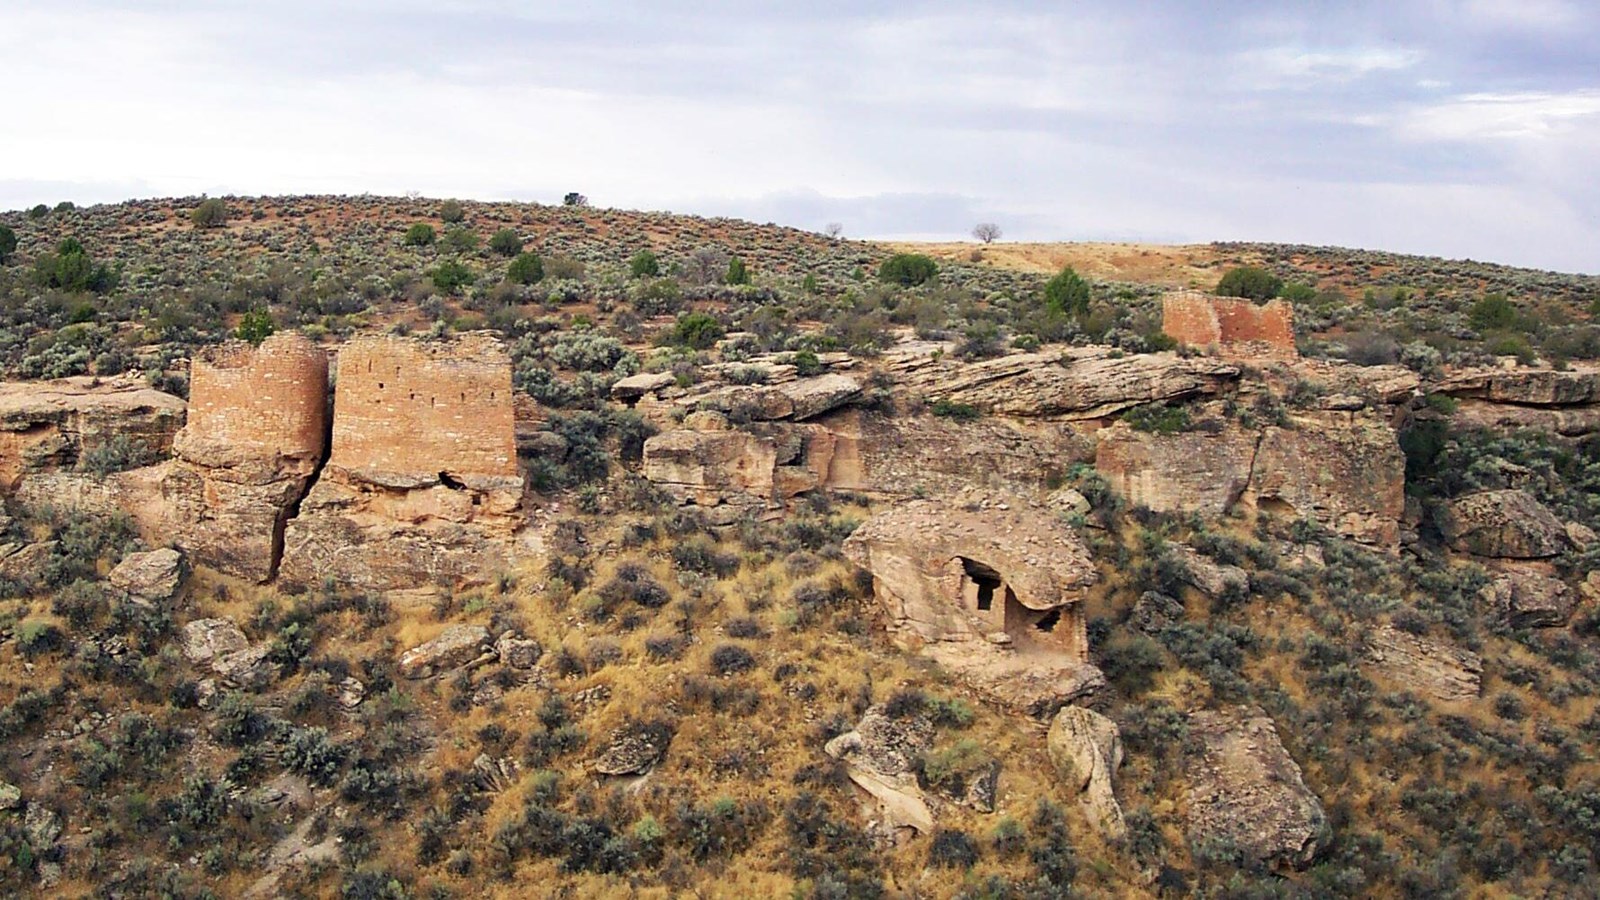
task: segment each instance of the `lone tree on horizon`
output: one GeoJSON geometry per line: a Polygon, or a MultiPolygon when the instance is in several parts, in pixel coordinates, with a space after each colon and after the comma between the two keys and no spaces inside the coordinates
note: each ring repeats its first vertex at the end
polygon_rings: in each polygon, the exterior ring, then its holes
{"type": "Polygon", "coordinates": [[[837,240],[842,233],[843,227],[842,223],[838,222],[831,222],[826,225],[825,232],[830,239],[837,240]]]}
{"type": "Polygon", "coordinates": [[[990,222],[978,223],[973,229],[972,232],[973,237],[987,244],[991,243],[1002,236],[1002,230],[997,224],[990,222]]]}
{"type": "Polygon", "coordinates": [[[589,205],[588,199],[584,194],[574,191],[566,194],[563,199],[563,205],[568,206],[581,207],[585,207],[589,205]]]}

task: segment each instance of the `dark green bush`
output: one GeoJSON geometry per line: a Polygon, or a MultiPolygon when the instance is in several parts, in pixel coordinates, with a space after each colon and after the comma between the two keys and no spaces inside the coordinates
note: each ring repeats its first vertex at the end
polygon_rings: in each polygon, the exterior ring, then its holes
{"type": "Polygon", "coordinates": [[[630,259],[630,273],[633,278],[654,278],[660,275],[659,261],[656,255],[649,250],[641,250],[630,259]]]}
{"type": "Polygon", "coordinates": [[[729,261],[728,268],[724,280],[728,285],[745,285],[750,283],[750,277],[747,267],[740,257],[732,256],[729,261]]]}
{"type": "Polygon", "coordinates": [[[906,286],[914,286],[926,283],[937,275],[938,267],[934,260],[923,254],[894,254],[879,267],[878,277],[881,281],[906,286]]]}
{"type": "Polygon", "coordinates": [[[235,331],[235,337],[252,344],[258,346],[269,336],[275,332],[276,326],[271,313],[263,308],[246,312],[242,317],[235,331]]]}
{"type": "Polygon", "coordinates": [[[544,270],[541,257],[535,252],[521,252],[510,263],[507,270],[507,279],[514,283],[527,285],[536,283],[544,279],[544,270]]]}
{"type": "Polygon", "coordinates": [[[1518,327],[1519,315],[1517,309],[1503,294],[1490,293],[1478,300],[1470,310],[1468,320],[1473,329],[1480,332],[1507,330],[1518,327]]]}
{"type": "Polygon", "coordinates": [[[436,288],[444,293],[451,294],[457,293],[462,287],[472,283],[474,279],[471,269],[463,263],[452,259],[442,263],[430,273],[430,279],[436,288]]]}
{"type": "Polygon", "coordinates": [[[192,223],[198,228],[219,228],[225,226],[229,217],[229,211],[224,201],[219,198],[209,198],[203,200],[192,210],[190,215],[192,223]]]}
{"type": "Polygon", "coordinates": [[[971,421],[980,417],[982,413],[978,408],[970,404],[955,402],[942,398],[931,404],[930,409],[933,415],[958,421],[971,421]]]}
{"type": "Polygon", "coordinates": [[[1231,269],[1222,276],[1215,291],[1219,296],[1238,297],[1260,302],[1275,298],[1283,288],[1283,280],[1259,267],[1244,266],[1231,269]]]}
{"type": "Polygon", "coordinates": [[[1135,430],[1151,433],[1169,435],[1188,431],[1192,424],[1187,410],[1180,406],[1169,406],[1163,402],[1157,402],[1134,407],[1123,414],[1122,420],[1135,430]]]}
{"type": "Polygon", "coordinates": [[[1090,303],[1090,289],[1088,283],[1069,265],[1048,281],[1044,288],[1044,303],[1047,311],[1072,317],[1081,317],[1089,311],[1090,303]]]}
{"type": "Polygon", "coordinates": [[[425,223],[418,223],[409,227],[404,236],[403,243],[409,246],[430,246],[435,242],[437,235],[433,226],[425,223]]]}
{"type": "Polygon", "coordinates": [[[70,237],[61,241],[54,253],[41,255],[35,262],[35,279],[41,286],[69,291],[85,291],[101,294],[109,292],[117,284],[117,274],[104,264],[96,264],[79,241],[70,237]]]}
{"type": "Polygon", "coordinates": [[[8,226],[0,224],[0,265],[6,264],[18,245],[18,241],[15,231],[8,226]]]}
{"type": "Polygon", "coordinates": [[[491,237],[489,243],[489,248],[496,253],[508,257],[515,257],[523,250],[523,242],[517,231],[511,228],[497,230],[491,237]]]}
{"type": "Polygon", "coordinates": [[[694,312],[682,315],[677,320],[671,337],[672,343],[697,350],[707,350],[714,346],[726,333],[722,325],[712,314],[694,312]]]}

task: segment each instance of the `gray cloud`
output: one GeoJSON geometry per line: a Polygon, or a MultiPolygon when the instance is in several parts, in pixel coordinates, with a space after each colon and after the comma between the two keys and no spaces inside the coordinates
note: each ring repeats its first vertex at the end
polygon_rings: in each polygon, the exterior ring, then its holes
{"type": "Polygon", "coordinates": [[[12,182],[0,182],[0,204],[120,199],[126,193],[361,191],[553,199],[574,188],[603,204],[764,218],[809,228],[840,220],[852,236],[963,237],[978,218],[997,220],[1014,239],[1306,240],[1591,271],[1600,270],[1600,187],[1590,162],[1600,144],[1592,47],[1600,40],[1600,11],[1568,0],[1432,0],[1284,5],[1265,2],[1110,4],[820,2],[802,7],[737,3],[315,2],[168,2],[136,8],[95,0],[21,0],[0,43],[19,91],[0,145],[12,182]]]}

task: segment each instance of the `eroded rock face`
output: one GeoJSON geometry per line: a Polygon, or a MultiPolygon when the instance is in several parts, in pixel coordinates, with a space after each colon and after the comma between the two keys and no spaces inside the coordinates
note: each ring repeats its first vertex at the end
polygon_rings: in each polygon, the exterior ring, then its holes
{"type": "Polygon", "coordinates": [[[482,625],[455,624],[448,627],[435,638],[404,653],[399,660],[399,673],[404,677],[412,679],[425,678],[473,661],[484,653],[490,642],[488,631],[482,625]]]}
{"type": "Polygon", "coordinates": [[[1367,638],[1369,660],[1383,675],[1415,693],[1447,702],[1463,702],[1476,699],[1481,691],[1482,660],[1477,654],[1428,637],[1408,633],[1385,624],[1372,629],[1367,638]]]}
{"type": "Polygon", "coordinates": [[[177,591],[183,575],[183,556],[178,551],[168,548],[153,551],[130,553],[110,572],[108,579],[111,585],[134,597],[154,602],[161,602],[170,599],[177,591]]]}
{"type": "Polygon", "coordinates": [[[1061,782],[1069,794],[1078,796],[1090,821],[1109,838],[1118,839],[1126,835],[1126,824],[1113,790],[1113,777],[1124,759],[1119,727],[1112,720],[1082,707],[1066,706],[1056,714],[1047,736],[1047,749],[1061,782]]]}
{"type": "Polygon", "coordinates": [[[642,775],[652,770],[664,757],[672,738],[672,728],[661,722],[635,722],[617,729],[612,733],[605,749],[590,765],[599,774],[614,776],[642,775]]]}
{"type": "Polygon", "coordinates": [[[1569,541],[1562,523],[1534,497],[1523,490],[1485,491],[1457,498],[1440,509],[1439,526],[1444,537],[1453,549],[1484,557],[1511,559],[1535,559],[1552,557],[1567,549],[1569,541]]]}
{"type": "Polygon", "coordinates": [[[918,714],[895,718],[888,715],[883,704],[868,708],[855,730],[835,737],[826,744],[824,752],[846,762],[848,775],[853,781],[879,801],[884,817],[895,827],[910,827],[924,833],[931,832],[935,824],[932,810],[917,781],[914,771],[915,762],[932,746],[934,727],[925,716],[918,714]]]}
{"type": "Polygon", "coordinates": [[[1547,573],[1531,568],[1508,568],[1481,591],[1481,598],[1492,612],[1513,628],[1546,627],[1558,627],[1564,625],[1570,617],[1575,604],[1573,593],[1565,583],[1547,573]]]}
{"type": "Polygon", "coordinates": [[[388,338],[354,340],[341,351],[331,457],[285,530],[282,575],[286,582],[313,586],[329,578],[361,589],[382,591],[487,580],[518,552],[523,481],[516,462],[516,421],[509,358],[500,342],[481,333],[435,344],[388,338]]]}
{"type": "Polygon", "coordinates": [[[875,595],[888,614],[890,635],[898,643],[932,657],[977,688],[1017,707],[1047,711],[1104,683],[1087,661],[1086,626],[1080,603],[1097,576],[1086,547],[1073,531],[1049,513],[1019,501],[966,497],[904,502],[874,516],[847,539],[843,550],[850,560],[873,574],[875,595]]]}
{"type": "Polygon", "coordinates": [[[206,667],[223,680],[240,687],[259,687],[271,679],[272,667],[266,658],[271,648],[265,643],[252,645],[236,624],[229,619],[207,618],[190,621],[182,629],[183,652],[188,660],[197,666],[206,667]]]}
{"type": "Polygon", "coordinates": [[[1188,786],[1188,833],[1190,841],[1221,840],[1233,846],[1249,861],[1270,866],[1306,867],[1329,841],[1328,823],[1320,800],[1305,786],[1300,768],[1282,746],[1273,721],[1257,707],[1238,707],[1226,710],[1193,712],[1190,716],[1190,737],[1201,742],[1203,752],[1185,758],[1184,771],[1188,786]]]}
{"type": "Polygon", "coordinates": [[[1168,435],[1134,430],[1124,423],[1100,431],[1095,466],[1129,502],[1159,511],[1193,511],[1209,517],[1221,515],[1237,505],[1315,521],[1357,541],[1385,548],[1397,546],[1404,509],[1404,457],[1393,429],[1375,410],[1341,411],[1310,411],[1291,416],[1291,428],[1272,424],[1249,430],[1219,415],[1200,419],[1192,430],[1168,435]]]}
{"type": "Polygon", "coordinates": [[[1019,354],[968,364],[917,359],[904,362],[899,375],[905,388],[929,399],[969,405],[988,414],[1033,418],[1097,419],[1106,417],[1142,404],[1214,394],[1239,377],[1238,366],[1206,358],[1184,358],[1172,353],[1117,355],[1106,348],[1078,348],[1061,351],[1019,354]]]}
{"type": "Polygon", "coordinates": [[[105,380],[86,376],[41,382],[0,383],[0,489],[14,490],[27,473],[94,467],[98,462],[155,461],[169,454],[175,435],[184,423],[186,405],[182,399],[153,389],[141,380],[127,375],[105,380]]]}

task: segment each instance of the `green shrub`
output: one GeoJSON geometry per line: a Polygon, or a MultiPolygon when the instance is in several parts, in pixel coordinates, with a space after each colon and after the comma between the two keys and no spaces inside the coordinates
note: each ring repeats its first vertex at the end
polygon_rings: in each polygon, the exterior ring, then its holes
{"type": "Polygon", "coordinates": [[[564,206],[575,207],[584,207],[589,205],[588,199],[583,193],[573,191],[564,195],[562,202],[564,206]]]}
{"type": "Polygon", "coordinates": [[[797,375],[804,377],[819,375],[825,372],[827,368],[812,350],[802,350],[793,354],[789,359],[789,363],[795,367],[797,375]]]}
{"type": "Polygon", "coordinates": [[[58,649],[64,645],[64,634],[54,623],[40,620],[26,620],[15,627],[15,642],[17,651],[25,657],[30,659],[41,654],[58,649]]]}
{"type": "Polygon", "coordinates": [[[203,200],[192,210],[190,215],[192,223],[198,228],[219,228],[225,226],[229,217],[228,209],[224,201],[219,198],[209,198],[203,200]]]}
{"type": "Polygon", "coordinates": [[[49,208],[46,204],[40,203],[31,208],[28,213],[29,219],[35,221],[45,218],[49,213],[49,208]]]}
{"type": "Polygon", "coordinates": [[[682,309],[683,303],[681,286],[675,278],[649,278],[640,282],[633,291],[633,302],[636,310],[642,315],[651,316],[675,313],[682,309]]]}
{"type": "Polygon", "coordinates": [[[435,230],[431,225],[424,223],[418,223],[409,227],[404,236],[403,243],[409,246],[431,246],[435,241],[437,236],[435,230]]]}
{"type": "Polygon", "coordinates": [[[1277,295],[1293,303],[1310,303],[1318,297],[1318,293],[1315,288],[1301,282],[1288,282],[1282,288],[1277,295]]]}
{"type": "Polygon", "coordinates": [[[1261,268],[1248,266],[1233,268],[1224,274],[1217,285],[1216,292],[1219,296],[1238,297],[1260,302],[1275,298],[1283,288],[1283,280],[1261,268]]]}
{"type": "Polygon", "coordinates": [[[497,231],[490,237],[489,248],[496,253],[508,257],[514,257],[522,251],[523,243],[521,238],[515,229],[505,228],[497,231]]]}
{"type": "Polygon", "coordinates": [[[440,205],[438,213],[440,220],[448,224],[458,223],[464,220],[465,212],[462,204],[454,200],[447,200],[440,205]]]}
{"type": "Polygon", "coordinates": [[[940,828],[935,830],[929,849],[929,865],[935,867],[969,869],[979,861],[979,849],[975,841],[962,830],[940,828]]]}
{"type": "Polygon", "coordinates": [[[930,408],[933,415],[959,421],[970,421],[979,418],[982,413],[975,406],[965,403],[955,402],[941,398],[933,403],[930,408]]]}
{"type": "Polygon", "coordinates": [[[1168,406],[1164,401],[1136,406],[1124,413],[1122,418],[1129,426],[1138,431],[1168,435],[1188,431],[1192,425],[1187,410],[1182,407],[1168,406]]]}
{"type": "Polygon", "coordinates": [[[630,259],[630,273],[632,278],[654,278],[660,275],[659,261],[656,254],[648,250],[641,250],[630,259]]]}
{"type": "Polygon", "coordinates": [[[0,265],[5,264],[18,246],[18,239],[14,230],[7,226],[0,223],[0,265]]]}
{"type": "Polygon", "coordinates": [[[1474,330],[1482,332],[1513,329],[1518,326],[1519,316],[1516,308],[1503,294],[1491,293],[1483,297],[1474,304],[1469,313],[1469,323],[1474,330]]]}
{"type": "Polygon", "coordinates": [[[926,283],[937,275],[938,267],[934,260],[924,254],[894,254],[879,267],[878,278],[882,281],[907,286],[914,286],[926,283]]]}
{"type": "Polygon", "coordinates": [[[728,285],[745,285],[750,283],[750,278],[748,270],[744,262],[737,256],[732,256],[729,261],[728,268],[724,280],[728,285]]]}
{"type": "Polygon", "coordinates": [[[275,332],[276,328],[272,315],[269,311],[261,309],[246,311],[235,331],[235,337],[258,347],[268,336],[275,332]]]}
{"type": "Polygon", "coordinates": [[[460,253],[470,252],[476,249],[480,239],[477,233],[470,228],[463,226],[458,226],[447,229],[443,238],[443,242],[447,249],[460,253]]]}
{"type": "Polygon", "coordinates": [[[454,260],[448,260],[435,268],[430,274],[430,279],[438,290],[448,294],[454,294],[462,287],[471,283],[474,279],[471,269],[461,262],[454,260]]]}
{"type": "Polygon", "coordinates": [[[535,252],[521,252],[510,263],[507,270],[507,279],[514,283],[528,285],[537,283],[543,279],[545,274],[541,257],[535,252]]]}
{"type": "Polygon", "coordinates": [[[69,291],[87,291],[100,294],[110,291],[117,284],[117,274],[105,265],[94,263],[81,243],[74,238],[69,237],[61,241],[55,253],[41,255],[35,262],[35,279],[41,286],[69,291]]]}
{"type": "Polygon", "coordinates": [[[1046,309],[1051,312],[1076,317],[1081,317],[1088,312],[1090,304],[1090,288],[1086,281],[1078,275],[1072,267],[1068,266],[1047,282],[1044,288],[1044,299],[1046,309]]]}
{"type": "Polygon", "coordinates": [[[672,335],[672,343],[698,350],[710,349],[724,336],[725,330],[716,318],[706,313],[695,312],[682,315],[677,320],[672,335]]]}

